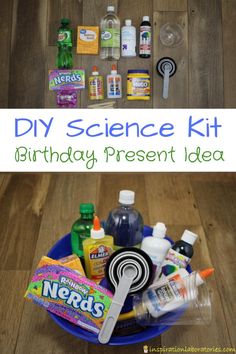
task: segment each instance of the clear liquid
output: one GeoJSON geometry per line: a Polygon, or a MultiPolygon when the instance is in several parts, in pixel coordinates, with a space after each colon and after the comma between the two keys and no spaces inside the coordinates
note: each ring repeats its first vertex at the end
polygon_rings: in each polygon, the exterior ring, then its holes
{"type": "Polygon", "coordinates": [[[139,246],[142,240],[143,236],[142,234],[143,230],[143,220],[141,214],[135,209],[131,206],[127,206],[121,205],[121,206],[111,211],[109,214],[106,226],[106,234],[113,236],[114,240],[114,245],[120,247],[128,247],[139,246]]]}
{"type": "Polygon", "coordinates": [[[116,14],[113,12],[109,12],[102,18],[100,26],[101,34],[105,31],[110,29],[116,31],[116,33],[119,33],[119,45],[112,45],[112,44],[106,47],[102,47],[102,45],[101,44],[100,55],[101,59],[112,60],[119,60],[120,56],[120,21],[116,14]]]}

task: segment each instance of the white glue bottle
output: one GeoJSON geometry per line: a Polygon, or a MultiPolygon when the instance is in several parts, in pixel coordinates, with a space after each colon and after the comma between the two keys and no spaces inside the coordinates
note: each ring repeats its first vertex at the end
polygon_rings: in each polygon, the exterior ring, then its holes
{"type": "Polygon", "coordinates": [[[136,55],[136,29],[133,25],[132,27],[132,22],[130,19],[126,19],[125,22],[125,26],[122,27],[121,32],[121,53],[122,57],[135,57],[136,55]]]}
{"type": "MultiPolygon", "coordinates": [[[[167,281],[151,285],[146,291],[141,294],[133,296],[133,304],[136,321],[142,325],[173,324],[199,324],[205,321],[211,317],[210,308],[211,307],[209,293],[205,285],[205,279],[209,277],[214,271],[214,269],[210,268],[202,271],[194,272],[187,275],[183,274],[183,278],[179,275],[165,280],[167,281]],[[182,307],[182,313],[173,313],[172,311],[175,311],[182,307]],[[183,311],[186,310],[186,317],[182,319],[183,311]],[[168,317],[162,315],[166,315],[170,312],[172,312],[168,317]],[[184,308],[181,306],[185,305],[184,308]]],[[[188,272],[183,270],[179,272],[183,273],[188,272]]]]}
{"type": "Polygon", "coordinates": [[[115,64],[113,64],[112,67],[111,74],[107,75],[107,98],[111,98],[113,99],[122,97],[122,79],[120,74],[117,74],[117,69],[115,64]]]}
{"type": "Polygon", "coordinates": [[[166,234],[166,227],[164,223],[159,222],[154,226],[152,236],[148,236],[144,238],[141,245],[141,249],[149,255],[156,269],[155,279],[157,278],[161,271],[161,267],[164,260],[168,252],[171,247],[171,243],[168,240],[164,239],[164,238],[166,234]]]}

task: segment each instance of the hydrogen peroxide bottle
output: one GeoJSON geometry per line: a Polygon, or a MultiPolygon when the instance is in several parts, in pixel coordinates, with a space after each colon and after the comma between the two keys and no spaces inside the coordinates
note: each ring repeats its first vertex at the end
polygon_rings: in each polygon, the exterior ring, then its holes
{"type": "Polygon", "coordinates": [[[58,46],[57,65],[58,69],[70,69],[73,67],[72,48],[72,30],[69,26],[70,20],[65,18],[61,19],[61,25],[58,30],[57,33],[57,48],[58,46]]]}
{"type": "Polygon", "coordinates": [[[106,233],[113,236],[114,240],[114,248],[118,249],[122,247],[140,247],[142,241],[143,235],[142,236],[143,228],[143,219],[139,211],[136,210],[133,206],[135,198],[135,192],[127,190],[122,190],[119,194],[119,201],[120,205],[116,208],[110,211],[107,221],[106,226],[106,233]]]}
{"type": "Polygon", "coordinates": [[[119,60],[120,56],[120,21],[118,17],[115,13],[115,7],[113,6],[108,6],[106,15],[102,18],[100,25],[101,35],[101,44],[100,55],[101,59],[112,60],[119,60]]]}
{"type": "Polygon", "coordinates": [[[74,222],[71,229],[71,240],[72,252],[80,257],[83,257],[84,252],[83,251],[83,240],[90,237],[90,233],[93,226],[94,212],[94,205],[91,203],[84,203],[80,204],[80,213],[81,215],[79,219],[74,222]]]}

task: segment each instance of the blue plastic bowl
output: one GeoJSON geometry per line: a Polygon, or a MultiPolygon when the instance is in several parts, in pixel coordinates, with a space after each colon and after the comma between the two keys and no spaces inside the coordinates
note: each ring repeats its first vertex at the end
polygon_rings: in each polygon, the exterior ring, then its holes
{"type": "MultiPolygon", "coordinates": [[[[141,342],[147,342],[147,340],[151,339],[160,335],[171,327],[170,325],[157,325],[159,326],[148,327],[144,328],[142,332],[136,333],[131,335],[123,336],[112,336],[108,344],[109,345],[126,345],[133,344],[141,342]]],[[[97,335],[87,331],[52,313],[48,312],[51,318],[62,328],[74,336],[85,340],[92,343],[100,344],[97,335]]],[[[52,258],[56,260],[69,255],[72,253],[70,238],[70,233],[63,237],[52,247],[48,253],[48,257],[52,258]]],[[[144,237],[152,234],[152,228],[148,226],[144,226],[144,232],[143,230],[144,237]]],[[[168,237],[165,237],[170,241],[173,245],[173,241],[168,237]]],[[[191,268],[188,266],[187,270],[191,273],[191,268]]]]}

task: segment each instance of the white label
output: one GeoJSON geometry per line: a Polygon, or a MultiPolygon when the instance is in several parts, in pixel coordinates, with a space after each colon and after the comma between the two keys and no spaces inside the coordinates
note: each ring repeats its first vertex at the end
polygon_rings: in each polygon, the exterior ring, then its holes
{"type": "Polygon", "coordinates": [[[80,39],[83,41],[87,42],[91,42],[95,40],[96,38],[96,34],[95,32],[90,30],[86,30],[82,29],[81,31],[80,29],[80,39]]]}
{"type": "Polygon", "coordinates": [[[121,42],[122,42],[121,46],[122,56],[136,56],[136,32],[134,27],[128,28],[126,27],[122,29],[122,38],[121,42]]]}
{"type": "Polygon", "coordinates": [[[140,29],[140,43],[139,50],[140,54],[144,54],[149,55],[151,54],[151,27],[149,26],[141,26],[140,29]]]}

